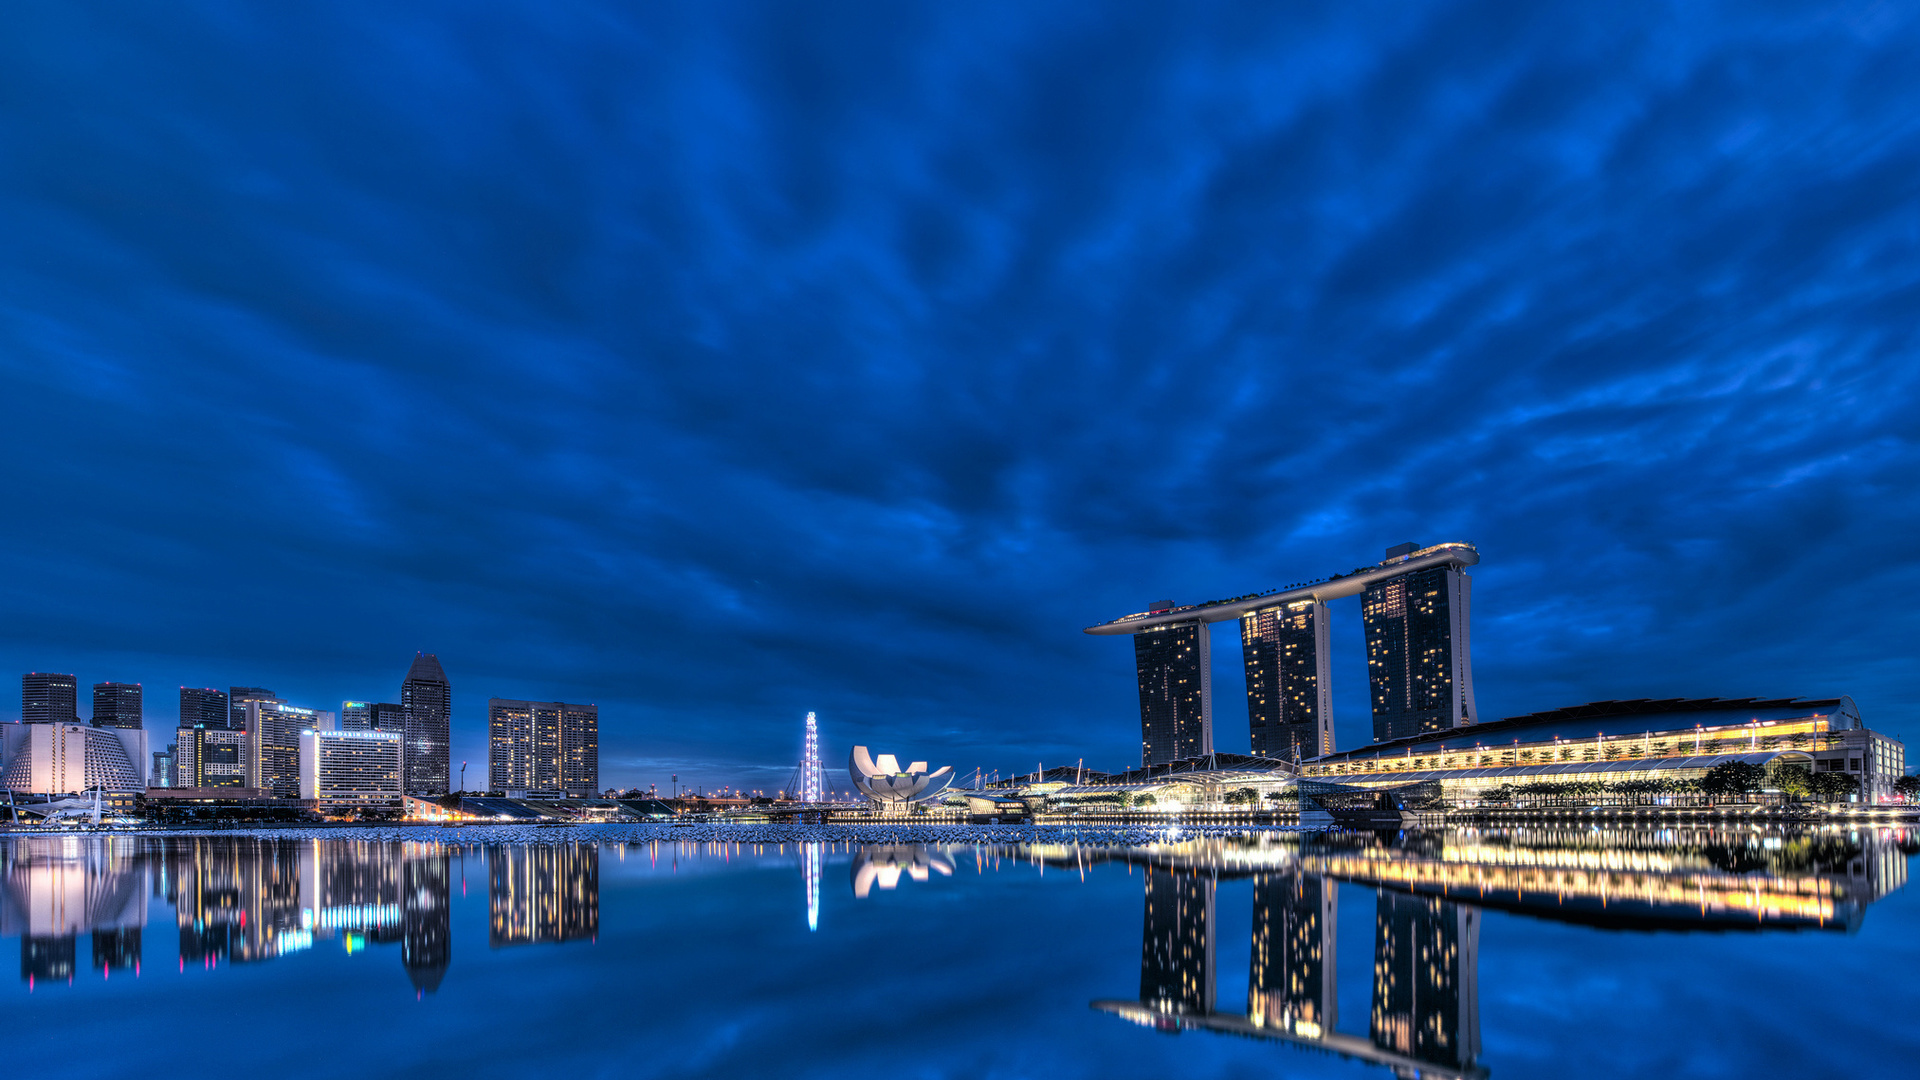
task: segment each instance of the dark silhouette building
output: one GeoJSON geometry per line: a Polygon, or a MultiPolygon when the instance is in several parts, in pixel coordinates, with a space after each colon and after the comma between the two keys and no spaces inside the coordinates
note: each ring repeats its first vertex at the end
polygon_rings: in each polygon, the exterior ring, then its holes
{"type": "Polygon", "coordinates": [[[227,729],[233,726],[227,693],[213,688],[196,688],[180,687],[179,728],[201,727],[211,729],[227,729]]]}
{"type": "Polygon", "coordinates": [[[1368,583],[1362,598],[1375,741],[1388,741],[1473,724],[1476,718],[1472,683],[1468,631],[1471,579],[1454,565],[1439,565],[1368,583]]]}
{"type": "Polygon", "coordinates": [[[92,722],[94,726],[138,729],[143,727],[143,694],[141,685],[110,682],[93,683],[93,713],[92,722]]]}
{"type": "Polygon", "coordinates": [[[373,730],[399,732],[404,733],[404,711],[398,703],[387,703],[344,701],[340,717],[340,730],[373,730]]]}
{"type": "Polygon", "coordinates": [[[436,992],[450,964],[451,944],[450,857],[442,851],[431,855],[407,858],[403,863],[401,896],[403,913],[402,964],[416,990],[421,993],[436,992]]]}
{"type": "Polygon", "coordinates": [[[403,787],[407,793],[419,795],[440,795],[450,791],[450,735],[451,687],[444,670],[434,654],[417,653],[401,688],[401,704],[404,714],[403,787]]]}
{"type": "Polygon", "coordinates": [[[33,672],[22,675],[22,721],[28,723],[77,723],[77,680],[75,675],[33,672]]]}
{"type": "Polygon", "coordinates": [[[1142,733],[1142,766],[1200,757],[1212,753],[1209,632],[1198,620],[1152,626],[1134,634],[1142,733]]]}
{"type": "Polygon", "coordinates": [[[1328,618],[1326,604],[1309,598],[1247,612],[1241,619],[1244,664],[1246,674],[1251,751],[1252,755],[1297,760],[1332,752],[1333,744],[1328,618]]]}

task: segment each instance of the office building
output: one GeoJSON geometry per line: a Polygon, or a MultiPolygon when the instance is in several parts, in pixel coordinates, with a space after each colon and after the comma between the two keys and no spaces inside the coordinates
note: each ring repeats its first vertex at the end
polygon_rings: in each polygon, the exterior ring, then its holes
{"type": "MultiPolygon", "coordinates": [[[[1471,579],[1454,565],[1438,565],[1367,584],[1361,604],[1366,639],[1375,742],[1382,742],[1469,725],[1477,719],[1471,673],[1468,632],[1471,579]]],[[[1404,545],[1389,552],[1389,562],[1413,553],[1404,545]]]]}
{"type": "Polygon", "coordinates": [[[265,790],[276,798],[298,798],[300,790],[300,733],[306,730],[335,730],[336,718],[333,712],[289,705],[281,701],[248,697],[246,701],[245,723],[249,772],[254,786],[265,790]]]}
{"type": "Polygon", "coordinates": [[[151,754],[152,764],[148,782],[149,788],[170,788],[174,786],[177,775],[177,742],[169,745],[165,751],[156,751],[151,754]]]}
{"type": "Polygon", "coordinates": [[[1258,609],[1242,615],[1241,622],[1247,688],[1251,755],[1297,761],[1334,750],[1327,609],[1325,604],[1308,598],[1258,609]]]}
{"type": "Polygon", "coordinates": [[[1210,638],[1206,626],[1198,621],[1185,621],[1147,627],[1134,634],[1142,735],[1142,766],[1200,757],[1213,752],[1210,707],[1210,638]]]}
{"type": "Polygon", "coordinates": [[[322,814],[365,810],[401,811],[402,736],[399,732],[316,730],[312,729],[299,732],[299,798],[312,803],[322,814]]]}
{"type": "Polygon", "coordinates": [[[75,675],[34,672],[22,675],[22,721],[26,723],[78,723],[77,706],[77,680],[75,675]]]}
{"type": "Polygon", "coordinates": [[[407,793],[429,795],[446,794],[450,789],[450,740],[451,686],[441,665],[434,654],[417,653],[401,688],[404,736],[404,783],[407,793]]]}
{"type": "Polygon", "coordinates": [[[340,716],[340,730],[368,730],[404,732],[404,712],[399,704],[355,701],[343,701],[340,716]]]}
{"type": "Polygon", "coordinates": [[[100,727],[143,728],[143,695],[141,685],[109,682],[93,684],[93,726],[100,727]]]}
{"type": "Polygon", "coordinates": [[[227,726],[237,730],[247,728],[247,705],[249,701],[276,702],[282,701],[273,692],[264,688],[235,686],[230,688],[229,703],[229,718],[227,726]]]}
{"type": "Polygon", "coordinates": [[[76,723],[0,724],[0,788],[23,793],[67,794],[97,789],[115,792],[145,791],[144,767],[149,757],[147,734],[143,729],[102,728],[76,723]]]}
{"type": "Polygon", "coordinates": [[[212,688],[195,688],[181,687],[179,693],[179,728],[203,727],[225,729],[234,727],[229,707],[228,693],[212,688]]]}
{"type": "Polygon", "coordinates": [[[532,790],[560,790],[573,797],[593,797],[598,791],[597,706],[556,702],[540,702],[489,698],[489,787],[495,791],[532,790]]]}
{"type": "Polygon", "coordinates": [[[249,768],[248,735],[246,731],[227,728],[224,724],[218,727],[202,726],[178,729],[177,734],[174,782],[171,786],[177,788],[255,788],[249,768]]]}

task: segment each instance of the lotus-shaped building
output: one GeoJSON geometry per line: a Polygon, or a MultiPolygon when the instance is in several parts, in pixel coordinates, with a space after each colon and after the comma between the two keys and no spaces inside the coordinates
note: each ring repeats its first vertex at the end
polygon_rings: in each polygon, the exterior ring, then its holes
{"type": "Polygon", "coordinates": [[[857,789],[876,802],[901,804],[925,802],[944,792],[952,780],[952,767],[948,765],[929,773],[926,761],[916,761],[903,770],[893,754],[880,754],[876,762],[865,746],[855,746],[850,756],[849,770],[852,781],[857,789]]]}

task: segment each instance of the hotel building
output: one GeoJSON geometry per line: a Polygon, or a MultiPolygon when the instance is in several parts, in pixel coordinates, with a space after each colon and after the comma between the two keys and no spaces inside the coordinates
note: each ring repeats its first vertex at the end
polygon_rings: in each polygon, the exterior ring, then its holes
{"type": "Polygon", "coordinates": [[[21,793],[69,794],[97,788],[113,792],[136,792],[145,791],[144,767],[149,757],[148,734],[142,729],[106,728],[70,723],[0,724],[0,788],[21,793]]]}
{"type": "Polygon", "coordinates": [[[596,705],[489,698],[489,787],[495,791],[561,791],[571,797],[588,798],[598,793],[598,713],[596,705]]]}
{"type": "Polygon", "coordinates": [[[402,737],[400,733],[362,730],[345,731],[308,729],[299,733],[299,766],[298,797],[323,813],[348,812],[365,809],[401,811],[402,737]]]}
{"type": "Polygon", "coordinates": [[[1210,637],[1203,623],[1189,620],[1151,626],[1134,634],[1142,736],[1142,761],[1145,766],[1198,757],[1212,753],[1210,674],[1210,637]]]}

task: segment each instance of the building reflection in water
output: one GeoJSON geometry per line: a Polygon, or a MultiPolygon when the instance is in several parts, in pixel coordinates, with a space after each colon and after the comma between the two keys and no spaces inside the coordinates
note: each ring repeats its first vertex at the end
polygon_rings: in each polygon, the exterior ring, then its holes
{"type": "Polygon", "coordinates": [[[855,898],[867,898],[875,885],[884,890],[896,889],[903,872],[911,881],[928,882],[933,871],[944,876],[951,876],[955,868],[951,859],[938,848],[922,844],[863,845],[856,853],[849,873],[855,898]]]}
{"type": "Polygon", "coordinates": [[[90,933],[92,969],[104,978],[140,971],[150,895],[174,906],[180,968],[258,962],[309,949],[318,941],[340,939],[350,954],[378,944],[399,943],[403,966],[417,990],[431,993],[442,980],[451,958],[450,853],[440,844],[278,840],[242,836],[168,838],[67,836],[16,836],[0,844],[0,935],[20,936],[22,978],[30,983],[73,980],[78,965],[78,935],[90,933]]]}
{"type": "Polygon", "coordinates": [[[1401,1076],[1482,1078],[1477,967],[1482,909],[1491,907],[1531,917],[1616,929],[1852,932],[1859,927],[1867,905],[1903,885],[1916,836],[1897,830],[1766,835],[1751,831],[1487,832],[1381,837],[1264,836],[1158,845],[1142,849],[1008,848],[1000,853],[1057,866],[1125,860],[1145,869],[1141,983],[1137,1000],[1095,1000],[1092,1007],[1163,1031],[1206,1030],[1288,1042],[1386,1066],[1401,1076]],[[1342,882],[1375,889],[1372,997],[1365,1037],[1337,1031],[1337,892],[1342,882]],[[1251,965],[1245,1014],[1219,1011],[1213,998],[1217,880],[1252,878],[1251,965]]]}
{"type": "Polygon", "coordinates": [[[810,932],[817,931],[820,907],[822,875],[824,864],[824,843],[810,842],[797,845],[805,894],[808,928],[810,932]]]}
{"type": "Polygon", "coordinates": [[[598,847],[589,843],[489,848],[490,947],[543,943],[550,944],[597,938],[599,924],[598,847]]]}

